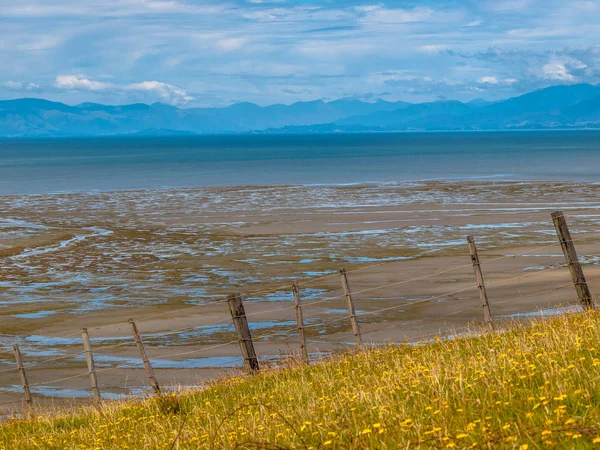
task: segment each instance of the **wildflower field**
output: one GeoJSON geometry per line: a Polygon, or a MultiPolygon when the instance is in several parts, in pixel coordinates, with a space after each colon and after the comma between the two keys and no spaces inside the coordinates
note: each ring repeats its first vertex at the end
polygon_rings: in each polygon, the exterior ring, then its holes
{"type": "Polygon", "coordinates": [[[594,311],[569,315],[525,325],[516,325],[509,331],[418,345],[392,345],[337,357],[309,367],[294,366],[266,371],[260,375],[235,377],[221,380],[204,390],[121,404],[109,403],[99,409],[83,409],[73,414],[39,416],[27,419],[13,419],[0,425],[0,447],[7,449],[220,449],[224,448],[299,449],[490,448],[526,449],[549,448],[590,448],[600,444],[600,313],[594,311]]]}

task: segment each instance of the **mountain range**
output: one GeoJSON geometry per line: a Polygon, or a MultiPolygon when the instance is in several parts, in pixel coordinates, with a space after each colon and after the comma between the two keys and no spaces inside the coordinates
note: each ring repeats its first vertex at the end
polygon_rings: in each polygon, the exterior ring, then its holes
{"type": "Polygon", "coordinates": [[[493,102],[478,99],[467,103],[456,101],[438,101],[425,103],[389,102],[380,99],[372,102],[349,98],[326,102],[321,100],[294,103],[290,105],[277,104],[263,107],[250,103],[238,103],[224,108],[179,108],[159,103],[112,106],[86,102],[75,106],[33,98],[0,101],[0,137],[44,137],[134,135],[143,136],[245,133],[313,133],[336,132],[475,130],[507,130],[573,128],[600,128],[600,85],[576,84],[550,87],[505,100],[493,102]]]}

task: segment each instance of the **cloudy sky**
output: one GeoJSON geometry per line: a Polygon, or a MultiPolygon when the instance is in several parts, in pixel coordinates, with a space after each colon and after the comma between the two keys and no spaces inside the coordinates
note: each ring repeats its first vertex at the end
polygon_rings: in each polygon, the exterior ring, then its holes
{"type": "Polygon", "coordinates": [[[426,101],[442,98],[468,100],[475,98],[495,99],[508,97],[553,84],[585,82],[600,83],[600,0],[454,0],[388,1],[328,0],[324,1],[252,0],[211,1],[195,0],[0,0],[0,98],[40,97],[72,104],[89,101],[105,103],[160,102],[184,107],[225,105],[242,100],[265,104],[355,96],[365,99],[383,98],[389,100],[426,101]]]}

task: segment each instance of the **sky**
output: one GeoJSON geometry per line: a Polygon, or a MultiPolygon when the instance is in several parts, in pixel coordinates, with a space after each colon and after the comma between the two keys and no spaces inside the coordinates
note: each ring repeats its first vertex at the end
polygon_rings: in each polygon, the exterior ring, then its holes
{"type": "Polygon", "coordinates": [[[477,98],[493,100],[514,96],[551,85],[581,83],[600,84],[600,0],[433,0],[411,1],[328,0],[324,1],[252,0],[211,1],[173,0],[0,0],[0,99],[36,97],[72,104],[87,102],[115,104],[160,102],[179,107],[221,106],[247,101],[262,105],[350,97],[421,102],[448,99],[467,101],[477,98]]]}

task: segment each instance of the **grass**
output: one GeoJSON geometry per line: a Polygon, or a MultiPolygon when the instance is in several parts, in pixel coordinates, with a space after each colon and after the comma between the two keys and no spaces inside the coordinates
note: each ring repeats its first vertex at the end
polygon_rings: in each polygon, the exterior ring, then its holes
{"type": "Polygon", "coordinates": [[[98,410],[86,409],[68,415],[52,415],[10,420],[0,426],[0,447],[8,449],[225,449],[310,449],[481,448],[534,449],[543,448],[589,448],[600,442],[600,312],[593,312],[573,314],[525,325],[518,325],[509,331],[415,346],[389,346],[341,356],[307,368],[298,366],[269,370],[255,377],[245,376],[223,379],[204,390],[121,404],[107,404],[98,410]]]}

